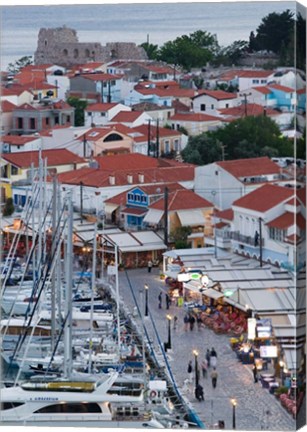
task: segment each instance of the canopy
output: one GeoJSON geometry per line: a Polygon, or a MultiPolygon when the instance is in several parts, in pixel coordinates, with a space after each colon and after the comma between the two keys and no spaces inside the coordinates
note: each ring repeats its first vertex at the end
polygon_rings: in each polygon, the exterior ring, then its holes
{"type": "Polygon", "coordinates": [[[204,225],[205,223],[205,218],[201,210],[197,209],[191,209],[187,210],[183,210],[177,211],[177,214],[180,220],[182,226],[195,226],[204,225]]]}
{"type": "Polygon", "coordinates": [[[148,213],[146,215],[143,220],[143,222],[145,222],[149,224],[154,224],[154,225],[158,224],[162,217],[164,213],[162,210],[153,209],[149,209],[148,213]]]}

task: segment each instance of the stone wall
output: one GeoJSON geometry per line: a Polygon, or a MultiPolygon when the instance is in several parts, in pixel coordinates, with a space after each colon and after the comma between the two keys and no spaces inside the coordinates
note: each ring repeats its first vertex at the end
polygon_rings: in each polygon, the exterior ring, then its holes
{"type": "Polygon", "coordinates": [[[118,59],[145,60],[147,59],[144,49],[133,43],[123,42],[108,43],[104,46],[97,42],[87,43],[83,43],[79,42],[76,30],[64,26],[52,29],[41,28],[39,32],[37,48],[34,55],[34,62],[36,65],[50,63],[66,67],[70,67],[76,64],[80,64],[90,62],[107,62],[118,59]]]}

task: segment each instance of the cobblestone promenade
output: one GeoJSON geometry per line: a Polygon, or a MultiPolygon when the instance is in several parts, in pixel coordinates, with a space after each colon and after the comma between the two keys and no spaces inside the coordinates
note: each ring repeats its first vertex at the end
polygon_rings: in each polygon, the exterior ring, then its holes
{"type": "MultiPolygon", "coordinates": [[[[192,404],[200,418],[208,428],[219,420],[224,420],[226,429],[232,429],[232,406],[230,401],[233,397],[237,400],[236,415],[236,430],[275,430],[282,431],[295,430],[295,422],[272,395],[258,383],[254,385],[251,367],[238,362],[235,354],[230,347],[229,336],[217,335],[211,330],[203,326],[198,332],[197,326],[191,331],[185,332],[183,323],[184,309],[171,304],[170,310],[166,310],[165,295],[163,294],[162,310],[158,308],[158,296],[160,291],[166,292],[167,288],[164,282],[159,280],[159,269],[153,268],[152,273],[148,273],[146,269],[129,270],[127,273],[137,300],[141,306],[141,296],[140,291],[144,291],[144,284],[148,284],[149,310],[153,317],[162,342],[166,342],[168,333],[167,314],[178,317],[177,330],[172,329],[172,349],[168,354],[171,368],[178,386],[192,404]],[[194,396],[194,384],[187,385],[183,382],[188,379],[187,368],[188,363],[191,359],[194,367],[193,350],[197,350],[200,365],[207,349],[212,347],[216,349],[218,357],[217,368],[218,376],[217,387],[213,390],[210,377],[204,378],[200,376],[200,383],[204,389],[205,402],[198,402],[194,396]]],[[[120,296],[131,311],[134,306],[134,302],[125,272],[119,272],[120,296]]],[[[149,319],[145,319],[146,327],[156,349],[158,349],[158,342],[153,332],[151,323],[149,319]]]]}

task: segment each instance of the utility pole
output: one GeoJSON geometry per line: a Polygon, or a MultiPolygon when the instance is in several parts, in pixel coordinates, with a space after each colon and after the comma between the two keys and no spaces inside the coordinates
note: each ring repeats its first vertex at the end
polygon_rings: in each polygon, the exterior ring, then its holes
{"type": "Polygon", "coordinates": [[[151,121],[149,118],[148,123],[148,128],[147,145],[148,143],[147,151],[147,155],[150,156],[150,152],[151,140],[151,121]]]}
{"type": "Polygon", "coordinates": [[[244,109],[245,117],[247,117],[247,96],[249,96],[253,93],[243,93],[244,101],[245,108],[244,109]]]}
{"type": "Polygon", "coordinates": [[[111,83],[109,79],[108,84],[108,93],[107,102],[110,103],[111,103],[111,83]]]}
{"type": "Polygon", "coordinates": [[[86,155],[86,145],[87,141],[86,138],[86,134],[84,134],[83,137],[83,156],[85,159],[86,155]]]}
{"type": "Polygon", "coordinates": [[[80,209],[81,225],[83,222],[83,183],[84,182],[80,181],[80,209]]]}
{"type": "Polygon", "coordinates": [[[157,119],[156,137],[156,158],[160,157],[159,156],[159,119],[157,119]]]}
{"type": "Polygon", "coordinates": [[[260,267],[264,266],[263,265],[262,256],[263,252],[262,247],[262,219],[263,218],[259,217],[259,239],[260,255],[260,267]]]}
{"type": "Polygon", "coordinates": [[[168,187],[165,187],[164,190],[164,242],[168,249],[168,187]]]}

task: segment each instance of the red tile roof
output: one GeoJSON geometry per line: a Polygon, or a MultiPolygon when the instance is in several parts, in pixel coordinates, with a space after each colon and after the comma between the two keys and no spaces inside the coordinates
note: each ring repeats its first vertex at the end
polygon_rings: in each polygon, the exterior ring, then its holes
{"type": "Polygon", "coordinates": [[[197,92],[195,91],[197,90],[189,89],[184,89],[175,87],[161,88],[144,88],[138,85],[134,87],[136,91],[144,95],[156,95],[159,97],[183,97],[190,98],[194,97],[197,92]]]}
{"type": "Polygon", "coordinates": [[[14,95],[18,96],[22,94],[23,92],[27,91],[31,93],[32,92],[28,91],[30,90],[23,87],[17,86],[19,87],[14,86],[13,88],[12,86],[7,88],[5,87],[1,87],[1,91],[0,89],[1,96],[10,96],[14,95]]]}
{"type": "Polygon", "coordinates": [[[237,94],[232,93],[220,90],[201,90],[198,95],[194,96],[193,100],[201,96],[206,95],[217,100],[224,100],[235,99],[237,96],[237,94]]]}
{"type": "Polygon", "coordinates": [[[274,71],[266,70],[244,70],[240,72],[240,77],[249,78],[264,78],[268,77],[274,73],[274,71]]]}
{"type": "Polygon", "coordinates": [[[267,116],[272,116],[280,114],[280,113],[272,109],[263,107],[262,105],[254,104],[248,104],[246,105],[242,103],[241,105],[235,107],[219,109],[218,110],[221,114],[227,116],[231,116],[237,118],[245,116],[257,116],[264,115],[265,112],[267,116]]]}
{"type": "Polygon", "coordinates": [[[287,200],[294,195],[294,190],[287,188],[269,184],[263,186],[242,197],[235,201],[234,200],[233,206],[245,208],[259,212],[265,212],[270,209],[287,200]]]}
{"type": "Polygon", "coordinates": [[[276,174],[280,173],[280,167],[274,162],[266,156],[263,157],[246,159],[242,159],[226,161],[220,161],[216,162],[216,164],[237,178],[257,176],[261,175],[276,174]]]}
{"type": "Polygon", "coordinates": [[[189,122],[205,122],[218,121],[222,121],[224,120],[220,117],[210,115],[201,113],[195,113],[189,112],[191,113],[177,113],[172,116],[171,116],[169,120],[173,120],[189,122]]]}
{"type": "Polygon", "coordinates": [[[287,236],[286,239],[287,242],[293,244],[298,244],[300,242],[301,238],[301,237],[295,234],[294,234],[287,236]]]}
{"type": "MultiPolygon", "coordinates": [[[[42,150],[42,158],[45,159],[47,158],[47,166],[53,166],[71,164],[86,162],[85,160],[73,153],[66,149],[53,149],[49,150],[42,150]]],[[[30,167],[32,162],[36,168],[39,163],[39,151],[26,151],[24,152],[10,153],[2,155],[2,158],[8,162],[18,167],[22,168],[26,168],[30,167]]]]}
{"type": "Polygon", "coordinates": [[[266,94],[270,94],[273,92],[266,86],[260,86],[256,87],[252,87],[252,89],[261,93],[266,94]]]}
{"type": "Polygon", "coordinates": [[[121,209],[121,213],[129,214],[133,215],[137,215],[139,216],[144,215],[147,211],[147,209],[137,208],[127,208],[127,207],[122,210],[121,209]]]}
{"type": "Polygon", "coordinates": [[[6,113],[11,112],[17,107],[16,105],[6,100],[2,101],[1,102],[1,109],[2,113],[6,113]]]}
{"type": "Polygon", "coordinates": [[[138,82],[138,86],[145,87],[145,88],[151,85],[155,86],[157,88],[166,88],[171,86],[174,87],[180,88],[180,86],[177,81],[176,81],[170,80],[172,81],[140,81],[138,82]]]}
{"type": "Polygon", "coordinates": [[[301,188],[296,190],[296,194],[297,198],[301,201],[302,205],[303,203],[305,207],[306,205],[306,188],[301,188]]]}
{"type": "Polygon", "coordinates": [[[6,136],[2,136],[2,141],[3,143],[7,143],[13,145],[18,145],[16,146],[24,145],[29,142],[39,139],[40,138],[36,136],[32,136],[20,135],[22,136],[14,135],[4,135],[6,136]]]}
{"type": "Polygon", "coordinates": [[[136,121],[140,116],[144,114],[144,112],[140,111],[120,111],[119,113],[115,115],[112,119],[112,122],[116,122],[121,123],[121,122],[126,123],[124,122],[130,123],[136,121]]]}
{"type": "Polygon", "coordinates": [[[232,221],[234,216],[233,210],[231,208],[223,210],[219,211],[218,211],[213,215],[218,218],[227,220],[232,221]]]}
{"type": "Polygon", "coordinates": [[[306,88],[302,88],[296,91],[298,95],[299,94],[306,94],[306,88]]]}
{"type": "Polygon", "coordinates": [[[117,103],[93,103],[95,104],[90,104],[86,107],[85,111],[92,112],[105,112],[119,104],[117,103]]]}
{"type": "Polygon", "coordinates": [[[282,91],[288,93],[292,93],[296,91],[292,88],[291,88],[277,84],[269,84],[268,87],[271,88],[282,91]]]}
{"type": "MultiPolygon", "coordinates": [[[[191,209],[195,209],[213,207],[215,206],[212,203],[193,192],[193,191],[185,189],[181,189],[176,191],[169,194],[168,199],[168,210],[171,211],[191,209]]],[[[155,209],[164,210],[164,197],[157,201],[153,204],[148,207],[155,209]]]]}
{"type": "Polygon", "coordinates": [[[158,159],[154,158],[144,155],[136,153],[125,155],[103,156],[99,156],[94,159],[98,162],[101,169],[105,169],[117,171],[124,170],[139,170],[141,171],[148,168],[156,168],[158,165],[158,159]]]}
{"type": "MultiPolygon", "coordinates": [[[[159,125],[159,136],[160,138],[169,137],[178,137],[182,135],[182,133],[178,131],[172,129],[161,127],[159,125]]],[[[141,133],[145,137],[147,141],[148,137],[148,125],[144,124],[146,125],[141,125],[133,128],[132,130],[141,133]]],[[[157,134],[157,127],[152,125],[151,126],[151,139],[155,139],[157,134]]]]}
{"type": "Polygon", "coordinates": [[[305,230],[306,225],[306,221],[304,217],[300,214],[297,215],[293,213],[287,212],[286,212],[281,215],[273,220],[272,220],[266,224],[267,226],[272,227],[279,229],[285,229],[290,227],[294,225],[297,225],[300,229],[305,230]]]}
{"type": "Polygon", "coordinates": [[[88,73],[90,74],[85,74],[77,75],[76,77],[82,76],[80,77],[87,79],[88,79],[92,81],[106,81],[122,79],[122,76],[120,75],[116,75],[105,73],[88,73]]]}
{"type": "Polygon", "coordinates": [[[221,222],[219,222],[215,224],[214,227],[218,229],[224,228],[225,226],[229,227],[229,223],[221,222]]]}

